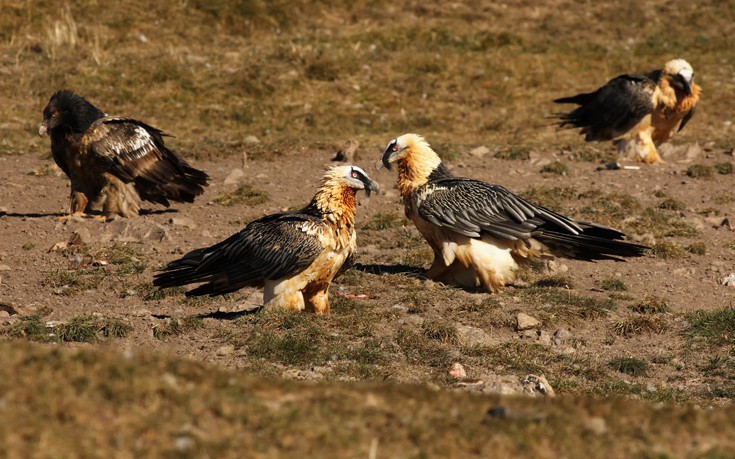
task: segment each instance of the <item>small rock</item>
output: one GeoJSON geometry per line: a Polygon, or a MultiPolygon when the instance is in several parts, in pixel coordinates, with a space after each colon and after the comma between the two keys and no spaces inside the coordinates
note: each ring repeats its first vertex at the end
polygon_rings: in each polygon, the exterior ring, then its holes
{"type": "Polygon", "coordinates": [[[552,338],[550,334],[547,332],[543,330],[539,330],[537,333],[536,341],[540,344],[546,346],[551,346],[552,342],[552,338]]]}
{"type": "Polygon", "coordinates": [[[601,417],[594,416],[586,419],[583,422],[583,428],[588,431],[594,434],[599,435],[603,435],[608,431],[605,419],[601,417]]]}
{"type": "Polygon", "coordinates": [[[234,354],[236,348],[232,345],[226,345],[217,349],[216,354],[218,356],[228,356],[234,354]]]}
{"type": "Polygon", "coordinates": [[[9,312],[4,310],[0,310],[0,318],[10,317],[10,313],[9,312]]]}
{"type": "Polygon", "coordinates": [[[232,170],[224,180],[224,185],[238,185],[243,177],[245,177],[245,174],[243,170],[238,168],[232,170]]]}
{"type": "Polygon", "coordinates": [[[540,321],[533,317],[527,314],[521,312],[516,315],[516,331],[522,331],[530,329],[536,328],[540,325],[540,321]]]}
{"type": "Polygon", "coordinates": [[[92,238],[90,232],[87,228],[81,228],[73,232],[68,242],[69,245],[74,246],[78,246],[87,245],[92,242],[92,238]]]}
{"type": "Polygon", "coordinates": [[[137,309],[133,311],[132,310],[131,315],[138,317],[142,317],[149,316],[153,315],[151,311],[147,309],[137,309]]]}
{"type": "Polygon", "coordinates": [[[13,269],[10,266],[6,265],[0,265],[0,271],[10,271],[13,269]]]}
{"type": "Polygon", "coordinates": [[[485,346],[497,344],[498,341],[492,337],[484,330],[480,328],[459,324],[456,328],[459,342],[468,347],[485,346]]]}
{"type": "Polygon", "coordinates": [[[723,285],[727,287],[735,287],[735,273],[732,273],[720,279],[721,286],[722,285],[723,285]]]}
{"type": "MultiPolygon", "coordinates": [[[[153,228],[151,228],[144,234],[143,238],[161,242],[165,241],[169,241],[172,239],[169,232],[167,228],[157,223],[153,228]]],[[[118,241],[122,241],[119,238],[118,241]]],[[[139,242],[136,239],[135,242],[139,242]]]]}
{"type": "Polygon", "coordinates": [[[5,215],[8,213],[7,207],[1,206],[0,207],[0,216],[5,215]]]}
{"type": "Polygon", "coordinates": [[[332,161],[349,162],[354,161],[357,157],[357,150],[360,144],[356,139],[349,139],[342,148],[342,149],[338,151],[332,161]]]}
{"type": "Polygon", "coordinates": [[[175,440],[175,448],[179,451],[187,451],[192,449],[197,443],[191,437],[187,436],[178,436],[175,440]]]}
{"type": "Polygon", "coordinates": [[[174,217],[169,219],[169,223],[175,226],[181,226],[186,228],[193,229],[197,227],[196,223],[191,218],[185,217],[174,217]]]}
{"type": "Polygon", "coordinates": [[[252,135],[248,135],[243,139],[243,143],[252,145],[261,143],[260,142],[260,141],[256,136],[252,135]]]}
{"type": "Polygon", "coordinates": [[[450,369],[448,373],[450,377],[457,379],[463,379],[467,377],[466,371],[463,366],[463,365],[457,362],[456,362],[452,364],[450,369]]]}
{"type": "Polygon", "coordinates": [[[314,371],[309,370],[293,369],[289,369],[284,371],[281,375],[283,379],[299,380],[314,381],[322,380],[324,377],[323,375],[314,371]]]}
{"type": "Polygon", "coordinates": [[[559,347],[565,344],[566,340],[571,337],[571,333],[565,328],[561,328],[554,332],[552,341],[555,346],[559,347]]]}
{"type": "Polygon", "coordinates": [[[477,158],[482,158],[486,156],[486,155],[490,153],[490,149],[488,147],[484,146],[480,146],[470,150],[470,155],[471,155],[477,158]]]}
{"type": "Polygon", "coordinates": [[[521,383],[523,387],[523,392],[529,395],[535,396],[539,394],[548,397],[554,397],[555,393],[553,389],[546,379],[544,375],[539,376],[528,374],[521,383]]]}

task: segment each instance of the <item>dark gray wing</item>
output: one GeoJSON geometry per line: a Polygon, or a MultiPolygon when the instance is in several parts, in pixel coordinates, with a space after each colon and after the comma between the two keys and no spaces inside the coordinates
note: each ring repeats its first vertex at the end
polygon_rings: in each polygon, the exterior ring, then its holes
{"type": "Polygon", "coordinates": [[[695,107],[694,107],[689,111],[688,111],[682,119],[677,132],[681,131],[693,116],[695,112],[695,107]]]}
{"type": "Polygon", "coordinates": [[[134,182],[137,191],[143,199],[169,206],[169,200],[181,202],[193,202],[195,196],[202,194],[207,183],[208,175],[192,167],[164,145],[163,132],[137,120],[117,117],[104,117],[92,124],[82,139],[83,146],[88,152],[107,164],[111,172],[125,182],[134,182]]]}
{"type": "Polygon", "coordinates": [[[477,180],[461,178],[451,178],[428,183],[418,194],[425,197],[418,202],[418,212],[421,217],[430,222],[470,237],[479,238],[483,232],[499,238],[513,240],[529,238],[540,227],[550,227],[557,231],[574,234],[582,233],[582,229],[572,220],[543,207],[532,204],[502,187],[477,180]]]}
{"type": "Polygon", "coordinates": [[[154,285],[161,287],[170,287],[202,282],[206,283],[187,293],[187,295],[215,295],[231,292],[249,285],[259,285],[266,279],[274,280],[297,274],[307,268],[323,250],[317,234],[324,224],[316,217],[296,212],[290,212],[268,216],[250,223],[244,229],[227,239],[211,247],[192,251],[180,259],[172,262],[161,272],[155,276],[154,285]]]}
{"type": "Polygon", "coordinates": [[[644,117],[654,110],[653,97],[657,82],[651,75],[619,75],[594,92],[554,100],[555,103],[572,103],[580,105],[574,111],[556,115],[560,120],[559,127],[574,127],[581,128],[587,141],[595,141],[612,140],[626,133],[631,129],[644,117]]]}

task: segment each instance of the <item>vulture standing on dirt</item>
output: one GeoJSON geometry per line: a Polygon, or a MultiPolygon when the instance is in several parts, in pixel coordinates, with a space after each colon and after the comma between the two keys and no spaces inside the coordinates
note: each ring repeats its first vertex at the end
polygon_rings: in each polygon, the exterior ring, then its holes
{"type": "Polygon", "coordinates": [[[644,75],[621,75],[611,80],[596,91],[554,100],[555,103],[572,103],[580,106],[570,112],[556,115],[560,120],[559,127],[581,128],[581,134],[585,134],[585,141],[602,141],[613,140],[621,154],[630,154],[647,164],[662,162],[656,147],[665,142],[684,127],[692,116],[700,94],[700,87],[693,82],[694,74],[691,65],[683,59],[675,59],[666,63],[663,68],[644,75]]]}
{"type": "Polygon", "coordinates": [[[426,141],[417,134],[405,134],[391,141],[382,156],[382,164],[389,169],[394,162],[398,167],[398,188],[404,203],[406,216],[411,220],[434,251],[435,258],[426,275],[430,279],[467,288],[481,287],[492,293],[513,282],[519,263],[539,258],[552,258],[555,254],[586,260],[607,259],[642,255],[647,247],[622,241],[624,234],[614,229],[591,223],[578,222],[540,206],[528,202],[499,185],[494,185],[481,181],[452,175],[426,141]]]}
{"type": "Polygon", "coordinates": [[[139,216],[141,199],[169,207],[170,201],[183,202],[193,202],[195,197],[203,193],[208,179],[207,174],[192,167],[164,145],[163,132],[142,122],[128,118],[108,116],[85,99],[69,90],[60,90],[53,94],[43,112],[43,121],[39,128],[39,135],[49,134],[51,141],[52,155],[57,165],[64,171],[71,181],[70,214],[82,216],[93,210],[102,210],[102,218],[116,214],[126,218],[139,216]]]}
{"type": "Polygon", "coordinates": [[[154,285],[162,288],[197,283],[204,283],[188,292],[186,296],[205,295],[213,296],[235,291],[246,286],[264,287],[264,305],[294,310],[307,310],[321,314],[329,311],[328,288],[333,278],[350,266],[356,243],[356,234],[354,225],[357,190],[364,190],[368,196],[380,188],[361,168],[353,166],[338,166],[332,168],[325,174],[320,187],[309,204],[304,209],[270,215],[254,221],[229,238],[211,247],[195,250],[172,262],[155,277],[154,285]]]}

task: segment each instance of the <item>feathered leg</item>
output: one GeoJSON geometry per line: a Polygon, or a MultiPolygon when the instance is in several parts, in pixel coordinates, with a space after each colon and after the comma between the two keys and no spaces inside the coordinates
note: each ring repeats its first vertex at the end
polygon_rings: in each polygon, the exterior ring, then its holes
{"type": "Polygon", "coordinates": [[[328,290],[321,290],[309,296],[306,296],[306,310],[313,313],[318,314],[325,314],[329,312],[328,290]]]}

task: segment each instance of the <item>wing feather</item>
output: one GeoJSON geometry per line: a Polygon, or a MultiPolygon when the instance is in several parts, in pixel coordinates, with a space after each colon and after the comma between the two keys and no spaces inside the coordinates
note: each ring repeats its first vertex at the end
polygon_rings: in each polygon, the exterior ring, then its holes
{"type": "Polygon", "coordinates": [[[557,115],[560,120],[559,127],[581,127],[587,141],[612,140],[626,133],[654,110],[653,97],[656,87],[656,82],[651,75],[620,75],[592,93],[579,94],[575,96],[555,100],[554,103],[574,103],[580,105],[574,111],[557,115]]]}
{"type": "Polygon", "coordinates": [[[244,229],[225,240],[211,247],[193,251],[172,262],[161,272],[155,275],[154,285],[161,287],[170,287],[202,282],[205,283],[186,295],[215,295],[231,292],[249,285],[258,285],[267,279],[273,280],[297,274],[311,265],[323,249],[317,233],[324,224],[315,217],[294,212],[273,215],[251,222],[244,229]]]}
{"type": "Polygon", "coordinates": [[[422,193],[417,206],[419,215],[426,220],[435,224],[468,236],[478,238],[484,231],[498,238],[513,240],[530,238],[532,232],[543,225],[569,234],[578,234],[583,230],[572,220],[543,207],[531,204],[501,186],[489,184],[478,180],[452,177],[427,184],[427,193],[422,193]]]}
{"type": "Polygon", "coordinates": [[[155,128],[134,119],[108,116],[97,120],[87,131],[82,140],[85,149],[109,167],[109,171],[125,182],[134,182],[137,191],[143,199],[168,206],[170,200],[181,202],[192,202],[196,196],[202,194],[207,183],[208,175],[194,168],[165,146],[163,138],[166,134],[155,128]]]}

